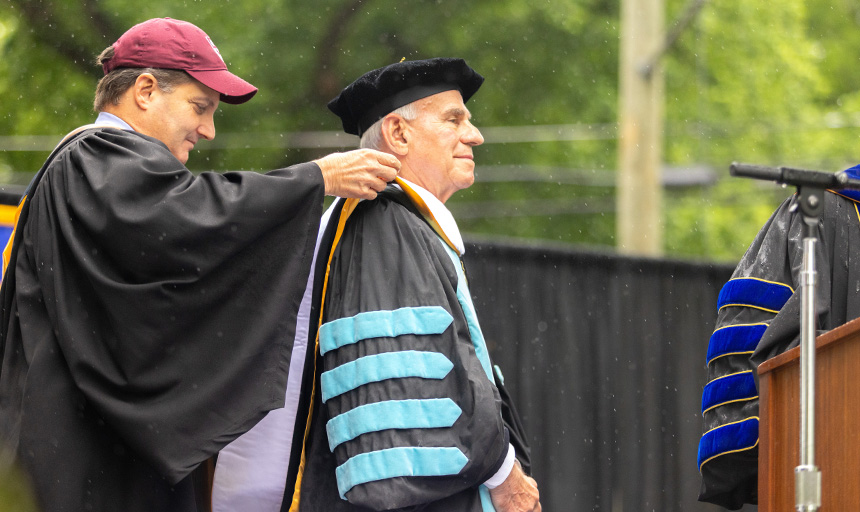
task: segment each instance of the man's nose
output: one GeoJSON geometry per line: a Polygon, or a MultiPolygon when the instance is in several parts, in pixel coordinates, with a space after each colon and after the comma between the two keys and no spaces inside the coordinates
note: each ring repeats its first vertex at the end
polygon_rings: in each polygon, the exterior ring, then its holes
{"type": "Polygon", "coordinates": [[[214,124],[214,120],[215,119],[211,118],[203,123],[198,127],[198,132],[200,136],[208,140],[214,139],[216,132],[214,124]]]}
{"type": "Polygon", "coordinates": [[[467,125],[467,129],[462,139],[465,144],[472,146],[476,146],[481,144],[485,141],[480,131],[470,121],[466,121],[467,125]]]}

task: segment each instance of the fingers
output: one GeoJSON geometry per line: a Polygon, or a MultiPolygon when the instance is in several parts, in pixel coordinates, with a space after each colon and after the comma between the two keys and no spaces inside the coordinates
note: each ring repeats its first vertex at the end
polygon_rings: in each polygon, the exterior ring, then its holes
{"type": "Polygon", "coordinates": [[[343,153],[335,153],[314,161],[319,165],[324,178],[326,194],[344,197],[352,197],[364,199],[375,199],[378,193],[385,189],[387,183],[393,181],[401,167],[398,159],[392,155],[374,150],[366,149],[361,149],[343,153]]]}
{"type": "Polygon", "coordinates": [[[372,200],[376,199],[378,195],[378,193],[372,190],[368,190],[368,191],[364,193],[359,196],[357,194],[357,197],[361,199],[372,200]]]}
{"type": "Polygon", "coordinates": [[[377,161],[380,165],[377,177],[386,182],[392,182],[398,173],[400,168],[400,161],[393,155],[374,150],[366,150],[373,152],[374,155],[377,161]]]}
{"type": "MultiPolygon", "coordinates": [[[[378,193],[383,191],[387,187],[388,183],[377,177],[369,178],[366,183],[359,184],[356,188],[356,191],[349,197],[356,197],[361,199],[374,200],[378,195],[378,193]]],[[[349,194],[348,190],[343,192],[349,194]]]]}
{"type": "Polygon", "coordinates": [[[377,177],[376,179],[372,180],[370,186],[368,187],[377,192],[380,192],[386,188],[389,182],[377,177]]]}
{"type": "Polygon", "coordinates": [[[347,197],[354,197],[362,199],[373,200],[378,196],[378,193],[383,191],[388,183],[378,178],[373,178],[366,184],[360,185],[352,195],[347,191],[343,191],[347,194],[347,197]]]}
{"type": "Polygon", "coordinates": [[[491,499],[497,512],[541,512],[539,493],[536,481],[523,473],[518,461],[510,474],[502,484],[495,488],[490,490],[491,499]]]}

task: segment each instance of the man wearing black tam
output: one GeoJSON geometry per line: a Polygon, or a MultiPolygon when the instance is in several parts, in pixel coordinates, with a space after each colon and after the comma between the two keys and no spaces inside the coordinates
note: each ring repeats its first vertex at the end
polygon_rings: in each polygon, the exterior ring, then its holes
{"type": "MultiPolygon", "coordinates": [[[[236,443],[248,442],[241,451],[222,455],[238,461],[253,460],[253,467],[267,466],[268,453],[283,451],[282,441],[271,440],[254,447],[251,438],[275,438],[285,430],[293,431],[284,503],[261,507],[260,478],[246,484],[252,499],[221,500],[229,487],[239,496],[244,470],[222,488],[216,473],[216,511],[253,507],[261,511],[344,512],[375,510],[470,511],[541,511],[537,485],[528,475],[529,457],[521,425],[505,391],[500,371],[491,363],[465,277],[462,259],[464,245],[455,221],[443,204],[457,191],[469,187],[474,181],[473,148],[484,141],[465,105],[484,80],[461,59],[436,59],[397,63],[369,72],[345,88],[328,106],[342,119],[345,132],[361,135],[361,146],[392,154],[401,162],[399,178],[373,201],[337,200],[324,216],[316,254],[314,282],[306,290],[310,313],[308,340],[295,340],[292,361],[305,360],[303,379],[292,388],[300,398],[290,416],[296,422],[287,429],[263,422],[236,443]]],[[[291,384],[298,372],[291,367],[291,384]]]]}

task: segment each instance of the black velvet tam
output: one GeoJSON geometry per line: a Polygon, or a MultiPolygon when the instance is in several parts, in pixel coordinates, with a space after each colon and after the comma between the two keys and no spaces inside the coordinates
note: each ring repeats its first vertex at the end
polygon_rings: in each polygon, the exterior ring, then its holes
{"type": "Polygon", "coordinates": [[[416,100],[449,90],[460,90],[465,103],[479,88],[484,78],[467,65],[463,59],[449,58],[435,58],[426,60],[406,61],[393,64],[368,72],[343,89],[340,94],[328,103],[328,108],[342,119],[344,132],[361,136],[369,127],[389,113],[416,100]]]}

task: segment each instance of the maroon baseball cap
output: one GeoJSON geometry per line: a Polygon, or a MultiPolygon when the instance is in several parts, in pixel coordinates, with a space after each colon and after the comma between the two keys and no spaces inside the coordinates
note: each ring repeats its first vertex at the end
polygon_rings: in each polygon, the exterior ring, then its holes
{"type": "Polygon", "coordinates": [[[103,64],[104,74],[118,68],[157,68],[183,70],[203,84],[221,94],[221,101],[230,104],[241,104],[251,99],[257,93],[257,88],[227,70],[226,65],[217,48],[205,32],[191,23],[169,18],[156,18],[137,24],[124,33],[113,45],[115,55],[103,64]]]}

